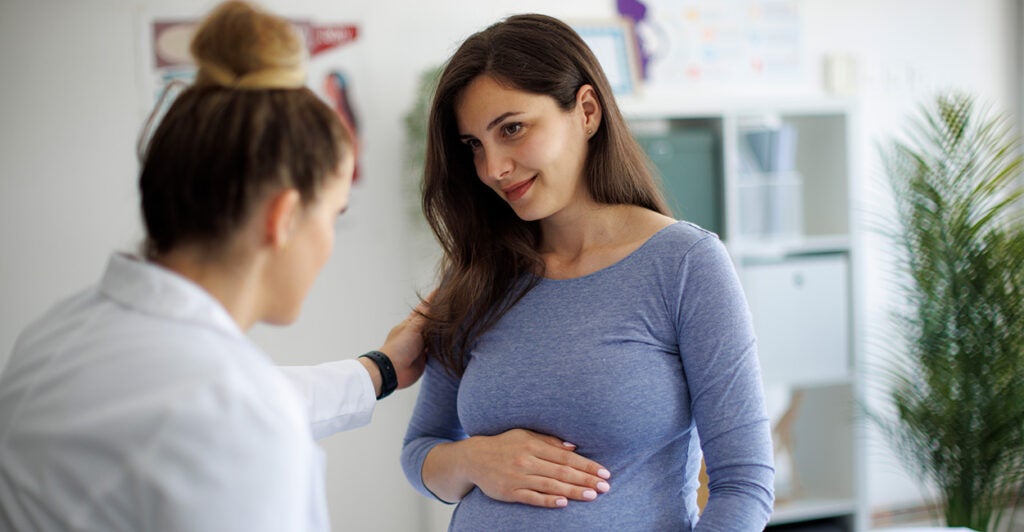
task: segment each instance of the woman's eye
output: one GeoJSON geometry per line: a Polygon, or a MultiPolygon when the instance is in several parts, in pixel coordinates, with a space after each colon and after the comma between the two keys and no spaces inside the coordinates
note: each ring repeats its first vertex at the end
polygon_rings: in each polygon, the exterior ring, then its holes
{"type": "Polygon", "coordinates": [[[503,133],[507,136],[513,136],[521,131],[522,127],[522,123],[510,123],[503,126],[503,133]]]}
{"type": "Polygon", "coordinates": [[[480,141],[477,139],[468,139],[464,141],[464,144],[468,146],[469,148],[473,150],[477,150],[481,145],[480,141]]]}

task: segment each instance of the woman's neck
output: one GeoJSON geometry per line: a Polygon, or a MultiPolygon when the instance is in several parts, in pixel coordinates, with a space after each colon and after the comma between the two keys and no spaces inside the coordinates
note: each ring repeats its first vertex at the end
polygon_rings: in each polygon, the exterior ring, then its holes
{"type": "Polygon", "coordinates": [[[220,302],[242,331],[248,331],[259,319],[259,291],[256,286],[256,269],[253,261],[235,260],[220,257],[212,258],[208,252],[196,246],[185,246],[160,255],[151,261],[174,272],[194,282],[220,302]]]}
{"type": "Polygon", "coordinates": [[[569,279],[588,275],[618,262],[640,247],[652,236],[665,227],[675,222],[672,218],[635,205],[599,205],[589,209],[576,209],[574,216],[552,217],[541,222],[541,244],[538,250],[545,265],[545,277],[552,279],[569,279]]]}
{"type": "Polygon", "coordinates": [[[573,212],[545,219],[540,222],[542,239],[539,251],[543,255],[554,255],[566,258],[580,257],[591,250],[605,247],[621,239],[628,231],[630,221],[635,215],[633,206],[625,205],[612,205],[590,204],[576,208],[573,212]]]}

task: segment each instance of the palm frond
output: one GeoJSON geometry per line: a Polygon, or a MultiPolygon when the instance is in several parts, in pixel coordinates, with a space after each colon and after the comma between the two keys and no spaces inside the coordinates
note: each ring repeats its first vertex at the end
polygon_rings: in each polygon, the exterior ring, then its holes
{"type": "Polygon", "coordinates": [[[959,92],[940,95],[910,127],[907,143],[895,143],[882,154],[895,202],[895,227],[880,228],[896,245],[895,267],[904,280],[895,286],[904,303],[892,314],[892,323],[902,341],[890,353],[892,363],[878,374],[887,390],[888,410],[869,415],[915,475],[932,481],[941,493],[947,525],[992,530],[1024,488],[1024,228],[1022,223],[1019,142],[1011,134],[1012,128],[1005,116],[991,117],[988,109],[978,110],[972,97],[959,92]]]}

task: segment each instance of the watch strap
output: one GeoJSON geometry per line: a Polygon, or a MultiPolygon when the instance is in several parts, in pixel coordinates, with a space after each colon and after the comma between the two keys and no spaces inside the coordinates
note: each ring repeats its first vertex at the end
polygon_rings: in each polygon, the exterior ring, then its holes
{"type": "Polygon", "coordinates": [[[381,375],[381,393],[377,396],[377,400],[385,398],[397,389],[398,383],[396,370],[389,357],[385,354],[379,351],[371,351],[360,356],[360,358],[366,357],[373,361],[377,367],[381,375]]]}

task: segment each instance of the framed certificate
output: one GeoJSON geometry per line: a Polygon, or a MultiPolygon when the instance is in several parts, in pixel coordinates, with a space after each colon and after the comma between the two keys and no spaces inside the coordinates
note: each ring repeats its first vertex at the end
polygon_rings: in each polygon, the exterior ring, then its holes
{"type": "Polygon", "coordinates": [[[576,22],[571,24],[574,29],[583,39],[599,60],[613,91],[617,95],[626,95],[635,93],[639,79],[636,46],[631,24],[626,20],[621,18],[604,21],[576,22]]]}

